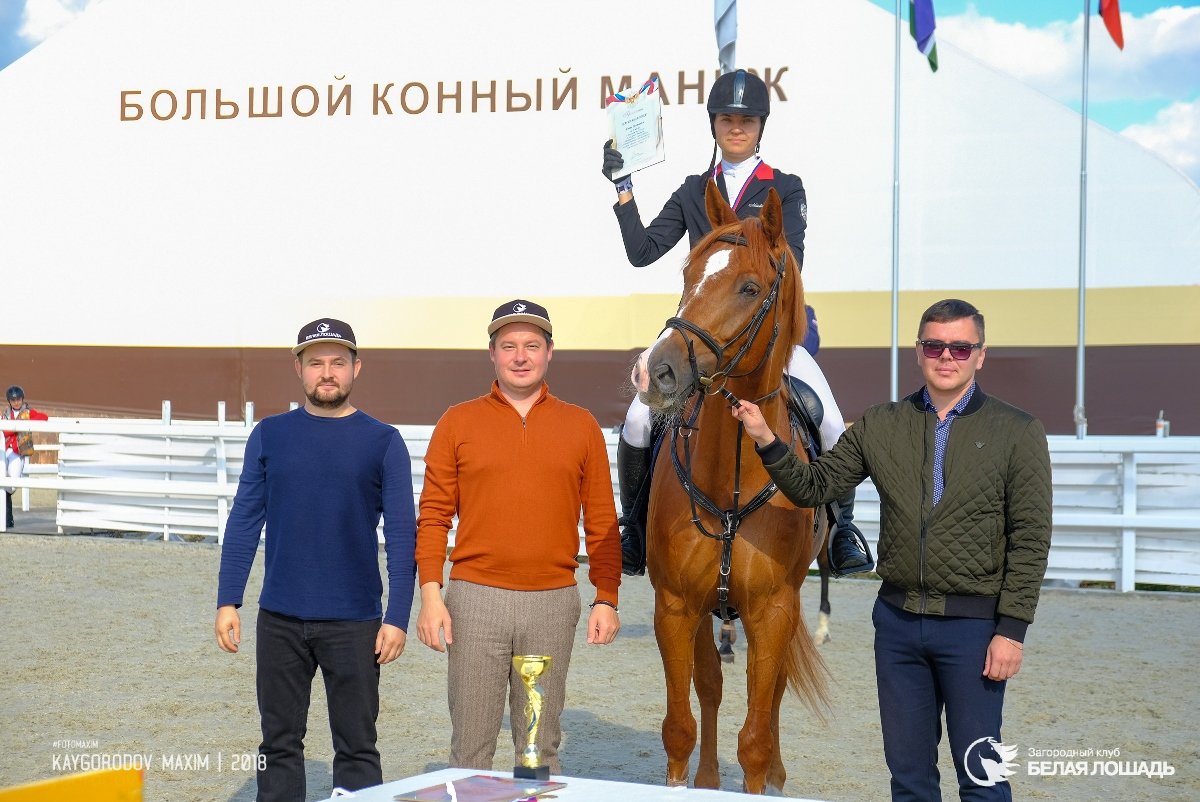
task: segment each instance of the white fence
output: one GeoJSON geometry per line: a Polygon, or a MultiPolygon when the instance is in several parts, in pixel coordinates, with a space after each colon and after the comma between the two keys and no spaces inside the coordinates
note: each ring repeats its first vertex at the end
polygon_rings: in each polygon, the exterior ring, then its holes
{"type": "MultiPolygon", "coordinates": [[[[58,470],[46,465],[22,479],[0,478],[0,484],[17,488],[46,488],[56,491],[58,530],[105,530],[149,533],[167,539],[220,539],[241,469],[246,439],[253,426],[253,406],[248,404],[242,421],[225,421],[223,405],[215,421],[171,422],[169,404],[165,403],[162,419],[65,419],[6,422],[6,428],[58,433],[58,470]]],[[[1047,575],[1048,579],[1108,581],[1125,592],[1139,583],[1200,587],[1200,438],[1108,437],[1050,437],[1054,487],[1054,533],[1047,575]]],[[[423,458],[432,426],[397,426],[411,450],[415,504],[423,483],[423,458]]],[[[861,528],[874,545],[878,533],[879,500],[869,481],[859,489],[856,512],[861,528]]],[[[607,433],[615,495],[615,434],[607,433]]]]}

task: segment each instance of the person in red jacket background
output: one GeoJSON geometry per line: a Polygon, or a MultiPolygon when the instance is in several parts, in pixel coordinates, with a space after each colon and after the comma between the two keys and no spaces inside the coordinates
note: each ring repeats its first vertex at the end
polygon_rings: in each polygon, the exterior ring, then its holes
{"type": "MultiPolygon", "coordinates": [[[[32,432],[4,431],[5,457],[5,474],[11,478],[19,478],[23,476],[29,457],[33,454],[32,432]]],[[[6,390],[7,404],[0,415],[5,420],[49,420],[47,415],[30,407],[25,400],[24,390],[19,386],[13,385],[6,390]]],[[[15,488],[8,487],[5,494],[6,513],[6,527],[14,526],[12,498],[15,488]]]]}

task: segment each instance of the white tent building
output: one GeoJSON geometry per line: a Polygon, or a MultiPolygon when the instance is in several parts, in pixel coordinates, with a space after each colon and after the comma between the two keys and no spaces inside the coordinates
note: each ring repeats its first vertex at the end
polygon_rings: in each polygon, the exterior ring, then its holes
{"type": "MultiPolygon", "coordinates": [[[[1,367],[35,397],[72,405],[151,409],[171,397],[180,411],[249,399],[268,412],[295,393],[281,350],[301,323],[324,314],[351,321],[364,348],[381,355],[416,391],[398,395],[376,379],[381,418],[423,423],[487,379],[482,333],[494,306],[512,297],[534,297],[552,309],[560,351],[579,351],[578,361],[560,357],[552,376],[609,423],[620,417],[620,379],[630,352],[650,342],[678,299],[683,246],[647,269],[629,267],[609,207],[616,198],[599,171],[607,90],[658,73],[664,90],[667,162],[635,174],[635,194],[647,223],[686,174],[704,171],[712,148],[703,100],[717,72],[712,18],[687,0],[645,4],[576,4],[568,20],[561,4],[330,2],[325,0],[185,3],[107,0],[0,74],[0,136],[9,155],[0,166],[8,343],[1,367]],[[133,356],[145,374],[111,386],[102,379],[133,356]]],[[[1078,272],[1079,116],[941,39],[941,70],[933,75],[906,37],[902,51],[900,341],[905,345],[920,309],[940,296],[966,296],[988,314],[990,389],[1043,415],[1052,430],[1070,431],[1078,272]]],[[[893,16],[864,0],[765,0],[740,10],[738,64],[771,78],[773,106],[761,153],[769,164],[802,177],[809,194],[804,282],[821,321],[823,363],[848,415],[887,396],[891,314],[893,16]]],[[[1089,372],[1093,431],[1152,426],[1153,411],[1175,411],[1174,432],[1200,433],[1196,377],[1179,375],[1177,360],[1200,355],[1200,190],[1185,176],[1130,140],[1093,125],[1090,134],[1087,264],[1089,372]]]]}

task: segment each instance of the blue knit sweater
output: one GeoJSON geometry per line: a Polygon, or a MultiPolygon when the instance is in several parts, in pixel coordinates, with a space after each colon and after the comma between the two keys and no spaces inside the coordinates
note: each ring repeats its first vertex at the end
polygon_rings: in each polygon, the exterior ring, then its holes
{"type": "Polygon", "coordinates": [[[410,458],[405,442],[396,430],[359,411],[342,418],[319,417],[301,408],[262,420],[249,436],[236,498],[226,525],[219,576],[217,605],[240,605],[265,521],[265,578],[259,602],[262,609],[307,620],[369,620],[381,616],[381,585],[376,528],[383,515],[390,602],[382,621],[407,630],[414,589],[415,523],[410,458]]]}

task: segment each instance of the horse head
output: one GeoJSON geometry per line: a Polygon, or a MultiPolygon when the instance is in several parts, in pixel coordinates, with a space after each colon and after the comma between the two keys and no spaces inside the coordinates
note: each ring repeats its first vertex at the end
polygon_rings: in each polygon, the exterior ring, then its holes
{"type": "Polygon", "coordinates": [[[731,381],[752,377],[776,384],[793,346],[803,339],[806,323],[799,267],[784,235],[782,207],[778,193],[772,188],[759,216],[739,220],[711,181],[706,190],[706,210],[713,230],[691,250],[683,267],[684,287],[677,315],[669,320],[656,343],[640,355],[630,376],[641,400],[658,413],[669,415],[679,412],[684,402],[700,389],[715,393],[731,381]]]}

